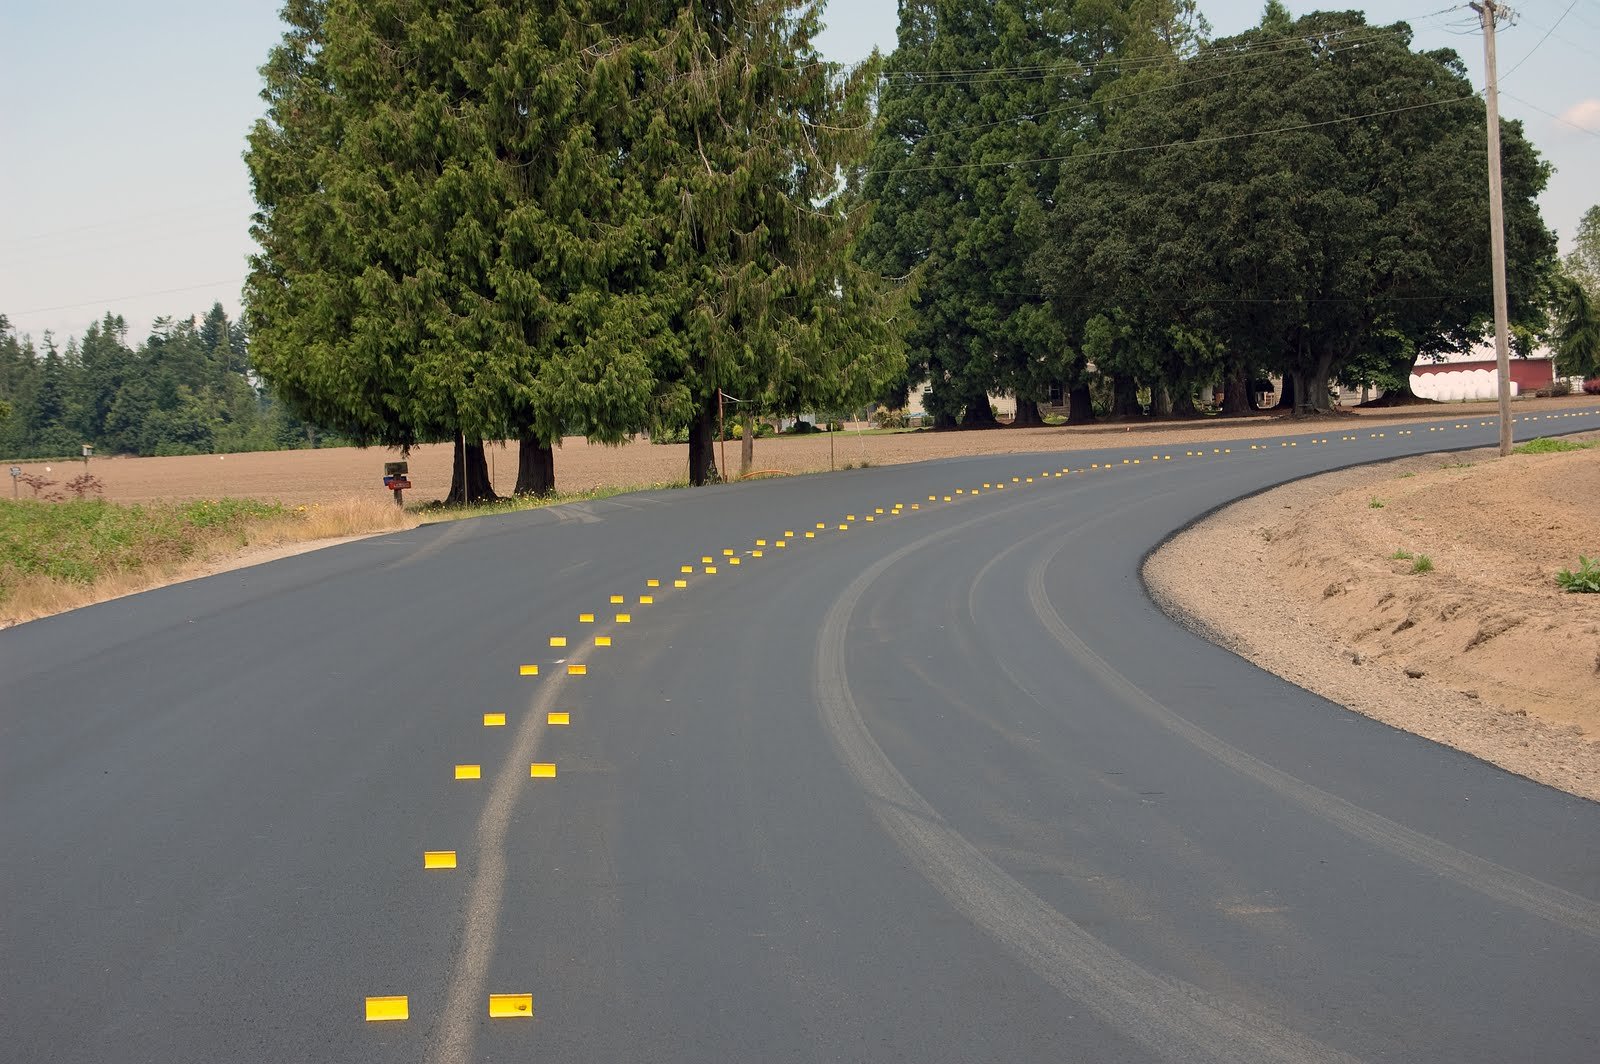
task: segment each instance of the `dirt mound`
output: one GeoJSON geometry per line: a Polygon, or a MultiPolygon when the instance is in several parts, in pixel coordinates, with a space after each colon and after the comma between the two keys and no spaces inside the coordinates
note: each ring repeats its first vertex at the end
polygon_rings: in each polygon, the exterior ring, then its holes
{"type": "Polygon", "coordinates": [[[1264,667],[1358,711],[1580,795],[1600,797],[1600,596],[1565,594],[1553,580],[1558,569],[1576,566],[1579,554],[1600,556],[1600,451],[1493,458],[1493,451],[1420,458],[1306,480],[1231,507],[1179,537],[1151,559],[1145,575],[1160,599],[1193,618],[1224,644],[1264,667]],[[1253,574],[1248,584],[1238,579],[1241,568],[1253,574]]]}

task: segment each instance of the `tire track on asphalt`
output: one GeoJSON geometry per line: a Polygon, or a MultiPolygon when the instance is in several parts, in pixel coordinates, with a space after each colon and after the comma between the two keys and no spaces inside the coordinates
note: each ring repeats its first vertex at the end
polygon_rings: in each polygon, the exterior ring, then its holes
{"type": "Polygon", "coordinates": [[[1018,507],[1010,507],[964,521],[909,543],[869,566],[839,595],[825,617],[816,648],[814,681],[823,723],[845,767],[866,791],[873,816],[925,877],[959,911],[992,936],[1036,974],[1159,1056],[1179,1061],[1344,1062],[1356,1059],[1176,978],[1150,972],[1109,947],[1043,901],[999,867],[946,822],[896,768],[866,728],[846,677],[846,631],[851,617],[866,590],[892,566],[930,544],[1018,507]]]}

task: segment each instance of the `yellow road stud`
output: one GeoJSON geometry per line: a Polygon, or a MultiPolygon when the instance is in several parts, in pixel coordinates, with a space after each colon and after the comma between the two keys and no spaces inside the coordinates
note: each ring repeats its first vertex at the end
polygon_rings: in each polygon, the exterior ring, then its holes
{"type": "Polygon", "coordinates": [[[536,676],[539,672],[539,668],[537,664],[524,664],[519,667],[519,674],[522,676],[536,676]]]}
{"type": "Polygon", "coordinates": [[[581,623],[594,623],[594,613],[581,613],[579,619],[581,623]]]}
{"type": "Polygon", "coordinates": [[[693,565],[682,565],[679,572],[687,574],[693,573],[694,569],[693,565]]]}
{"type": "Polygon", "coordinates": [[[676,579],[674,582],[674,587],[681,589],[687,587],[687,581],[680,579],[676,579]]]}
{"type": "Polygon", "coordinates": [[[826,528],[826,522],[818,522],[815,527],[819,530],[822,530],[826,528]]]}
{"type": "Polygon", "coordinates": [[[609,602],[612,604],[620,604],[625,602],[625,596],[617,594],[609,595],[609,602]]]}
{"type": "Polygon", "coordinates": [[[385,1021],[401,1021],[409,1019],[409,1008],[408,997],[404,995],[396,996],[370,996],[365,998],[365,1019],[370,1022],[385,1021]]]}
{"type": "Polygon", "coordinates": [[[489,1017],[494,1018],[531,1018],[533,1014],[532,994],[490,994],[489,999],[489,1017]]]}
{"type": "Polygon", "coordinates": [[[751,556],[755,558],[760,558],[764,556],[763,551],[758,549],[751,552],[751,556]]]}
{"type": "Polygon", "coordinates": [[[703,573],[709,575],[715,575],[717,572],[717,567],[713,565],[708,565],[703,567],[703,573]]]}
{"type": "Polygon", "coordinates": [[[530,777],[535,778],[555,778],[557,774],[556,765],[553,763],[534,763],[530,765],[530,777]]]}
{"type": "Polygon", "coordinates": [[[838,530],[845,531],[851,527],[847,524],[842,523],[838,526],[838,530]]]}
{"type": "Polygon", "coordinates": [[[792,530],[786,530],[784,534],[785,538],[793,538],[795,534],[792,530]]]}
{"type": "Polygon", "coordinates": [[[647,587],[652,588],[659,588],[661,585],[659,579],[647,579],[647,587]]]}
{"type": "Polygon", "coordinates": [[[724,549],[722,553],[724,557],[734,557],[736,552],[732,549],[724,549]]]}
{"type": "Polygon", "coordinates": [[[586,664],[569,664],[567,667],[567,674],[572,676],[587,675],[587,668],[586,664]]]}
{"type": "Polygon", "coordinates": [[[755,540],[755,545],[758,547],[763,547],[767,546],[767,542],[764,538],[755,540]]]}
{"type": "Polygon", "coordinates": [[[701,561],[702,564],[711,564],[716,560],[710,556],[702,556],[701,561]]]}
{"type": "Polygon", "coordinates": [[[598,636],[595,641],[595,645],[598,647],[612,647],[612,637],[608,636],[598,636]]]}
{"type": "Polygon", "coordinates": [[[815,532],[808,530],[805,534],[805,538],[815,539],[815,532]]]}
{"type": "Polygon", "coordinates": [[[1232,454],[1231,453],[1231,448],[1227,448],[1229,449],[1224,449],[1224,453],[1232,454]]]}
{"type": "Polygon", "coordinates": [[[483,716],[483,726],[488,727],[505,726],[506,722],[506,715],[503,713],[485,713],[483,716]]]}
{"type": "Polygon", "coordinates": [[[549,646],[553,648],[567,647],[567,637],[563,636],[551,636],[549,642],[549,646]]]}
{"type": "Polygon", "coordinates": [[[1134,459],[1132,464],[1141,464],[1141,460],[1139,459],[1134,459]]]}
{"type": "Polygon", "coordinates": [[[617,613],[615,616],[615,622],[619,624],[626,624],[631,623],[631,614],[627,613],[617,613]]]}
{"type": "Polygon", "coordinates": [[[454,778],[458,780],[481,779],[481,766],[476,764],[457,764],[454,768],[454,778]]]}
{"type": "Polygon", "coordinates": [[[654,603],[654,599],[652,595],[641,595],[639,598],[639,604],[644,605],[649,605],[654,603]]]}
{"type": "Polygon", "coordinates": [[[456,851],[425,851],[424,858],[424,869],[452,869],[457,867],[457,858],[456,851]]]}
{"type": "Polygon", "coordinates": [[[914,510],[920,510],[920,504],[915,503],[910,507],[914,510]]]}
{"type": "Polygon", "coordinates": [[[1171,455],[1164,455],[1162,460],[1171,460],[1171,455]]]}
{"type": "Polygon", "coordinates": [[[856,520],[856,515],[852,514],[847,514],[846,520],[852,522],[856,520]]]}
{"type": "Polygon", "coordinates": [[[1018,477],[1012,477],[1011,480],[1014,483],[1018,483],[1020,482],[1018,477]]]}
{"type": "Polygon", "coordinates": [[[882,516],[885,512],[884,508],[880,507],[875,509],[875,513],[882,516]]]}
{"type": "Polygon", "coordinates": [[[777,540],[775,543],[775,548],[782,549],[786,548],[787,542],[786,540],[777,540]]]}
{"type": "Polygon", "coordinates": [[[949,502],[953,501],[951,496],[944,496],[942,501],[949,502]]]}
{"type": "MultiPolygon", "coordinates": [[[[864,518],[866,522],[874,522],[875,520],[874,515],[868,515],[864,518]]],[[[759,551],[758,554],[759,557],[759,551]]]]}
{"type": "Polygon", "coordinates": [[[730,565],[741,565],[741,559],[737,557],[732,557],[727,559],[727,563],[730,565]]]}
{"type": "Polygon", "coordinates": [[[551,711],[547,713],[547,726],[565,726],[570,725],[570,712],[566,711],[551,711]]]}

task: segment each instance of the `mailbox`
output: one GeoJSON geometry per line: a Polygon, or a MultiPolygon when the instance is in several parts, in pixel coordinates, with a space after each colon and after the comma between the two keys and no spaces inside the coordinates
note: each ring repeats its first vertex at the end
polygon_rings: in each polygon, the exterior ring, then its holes
{"type": "Polygon", "coordinates": [[[402,492],[411,488],[411,484],[408,477],[408,462],[403,461],[385,463],[383,481],[386,489],[393,492],[396,505],[404,508],[402,492]]]}

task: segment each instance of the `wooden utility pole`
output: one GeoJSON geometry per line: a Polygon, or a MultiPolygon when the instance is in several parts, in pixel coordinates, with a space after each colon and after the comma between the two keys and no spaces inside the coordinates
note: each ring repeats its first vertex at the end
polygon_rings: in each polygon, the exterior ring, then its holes
{"type": "Polygon", "coordinates": [[[1509,14],[1508,8],[1494,0],[1480,0],[1469,5],[1479,14],[1484,32],[1486,72],[1487,138],[1495,333],[1500,423],[1500,455],[1505,456],[1511,453],[1513,436],[1510,403],[1510,378],[1507,293],[1502,189],[1495,31],[1496,18],[1509,14]]]}

